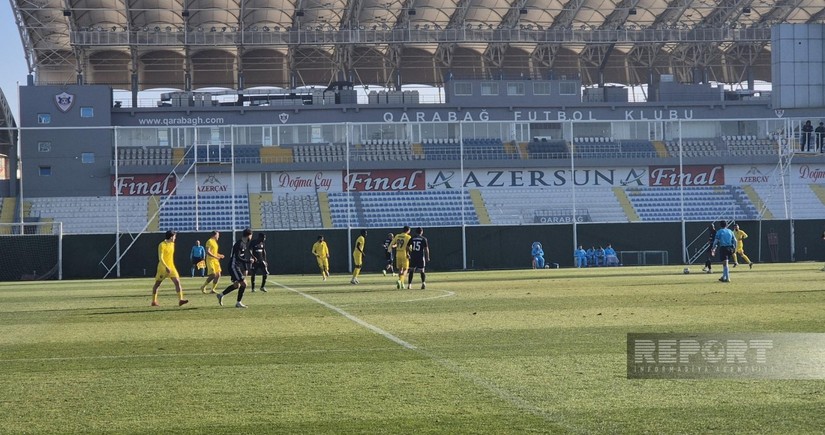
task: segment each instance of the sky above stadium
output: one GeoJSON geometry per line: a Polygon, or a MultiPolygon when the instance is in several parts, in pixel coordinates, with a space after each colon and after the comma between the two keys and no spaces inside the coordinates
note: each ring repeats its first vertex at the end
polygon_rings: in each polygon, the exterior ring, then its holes
{"type": "Polygon", "coordinates": [[[7,99],[17,121],[19,111],[18,94],[17,87],[18,83],[22,85],[26,84],[26,77],[28,72],[21,40],[12,12],[10,2],[0,2],[0,41],[4,41],[0,45],[0,58],[4,64],[0,71],[0,86],[7,99]]]}

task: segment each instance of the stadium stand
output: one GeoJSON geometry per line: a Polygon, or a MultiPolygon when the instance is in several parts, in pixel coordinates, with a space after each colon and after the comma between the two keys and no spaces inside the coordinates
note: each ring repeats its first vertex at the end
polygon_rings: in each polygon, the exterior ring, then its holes
{"type": "MultiPolygon", "coordinates": [[[[232,228],[232,214],[233,204],[231,195],[215,195],[209,196],[203,195],[196,198],[192,195],[177,195],[172,197],[160,208],[159,223],[159,229],[174,229],[180,231],[207,230],[227,230],[232,228]]],[[[244,228],[250,226],[249,208],[249,200],[247,195],[235,195],[235,228],[244,228]]]]}
{"type": "Polygon", "coordinates": [[[601,137],[579,137],[574,139],[573,145],[574,155],[577,158],[615,158],[620,157],[621,149],[619,143],[611,138],[601,137]]]}
{"type": "Polygon", "coordinates": [[[722,136],[722,140],[727,148],[729,154],[736,156],[759,155],[777,155],[778,151],[778,146],[775,141],[768,139],[759,139],[755,136],[751,135],[743,136],[722,136]]]}
{"type": "Polygon", "coordinates": [[[16,198],[10,197],[4,197],[0,202],[0,223],[9,223],[14,222],[15,215],[14,211],[16,206],[16,198]]]}
{"type": "Polygon", "coordinates": [[[287,194],[278,196],[269,201],[261,201],[261,220],[263,228],[272,229],[317,228],[322,227],[319,203],[318,199],[316,195],[302,195],[287,194]]]}
{"type": "Polygon", "coordinates": [[[422,148],[424,152],[424,158],[427,160],[458,160],[460,157],[460,149],[459,140],[450,138],[452,139],[424,139],[422,142],[422,148]]]}
{"type": "Polygon", "coordinates": [[[346,145],[334,144],[310,144],[292,145],[294,162],[298,163],[315,162],[342,162],[346,161],[346,155],[347,149],[346,145]]]}
{"type": "MultiPolygon", "coordinates": [[[[558,223],[571,218],[574,209],[573,198],[573,193],[571,189],[525,189],[514,188],[508,189],[485,190],[481,194],[492,224],[505,225],[515,225],[546,222],[543,218],[550,218],[552,223],[558,223]]],[[[581,187],[576,189],[575,195],[576,199],[575,210],[576,215],[588,221],[607,222],[627,222],[628,218],[617,198],[610,189],[581,187]]]]}
{"type": "MultiPolygon", "coordinates": [[[[722,155],[719,145],[715,139],[682,139],[682,149],[684,157],[697,157],[718,156],[722,155]]],[[[679,153],[679,141],[670,140],[665,142],[666,149],[671,157],[678,157],[679,153]]]]}
{"type": "Polygon", "coordinates": [[[147,196],[122,196],[117,199],[117,214],[116,212],[115,197],[58,197],[32,198],[27,200],[32,205],[26,217],[44,220],[63,221],[63,231],[67,234],[98,233],[114,233],[117,227],[116,222],[116,216],[120,216],[120,232],[138,232],[144,229],[147,222],[147,196]]]}
{"type": "Polygon", "coordinates": [[[464,192],[444,191],[412,191],[336,193],[328,194],[333,227],[339,228],[368,226],[373,227],[396,227],[404,225],[417,226],[455,226],[464,224],[473,225],[480,224],[469,192],[464,192]]]}
{"type": "Polygon", "coordinates": [[[622,157],[638,158],[655,158],[659,156],[652,142],[648,140],[636,140],[630,139],[628,140],[621,140],[619,141],[622,157]]]}
{"type": "MultiPolygon", "coordinates": [[[[233,148],[229,145],[196,145],[198,146],[186,148],[186,163],[192,163],[191,157],[196,156],[198,162],[205,163],[231,163],[233,156],[233,148]]],[[[260,163],[260,146],[254,145],[235,145],[234,150],[235,164],[252,163],[260,163]]]]}
{"type": "Polygon", "coordinates": [[[778,186],[752,184],[750,187],[756,192],[760,201],[764,203],[767,209],[770,214],[767,218],[786,219],[790,218],[799,219],[821,219],[825,214],[825,196],[818,185],[798,184],[790,185],[788,195],[793,202],[792,212],[787,206],[786,202],[787,198],[778,186]]]}
{"type": "Polygon", "coordinates": [[[469,139],[464,139],[464,156],[466,160],[502,160],[519,159],[520,157],[515,150],[508,151],[505,147],[505,145],[500,139],[484,138],[471,138],[469,139]]]}
{"type": "Polygon", "coordinates": [[[758,212],[748,196],[740,186],[684,186],[683,191],[678,187],[634,187],[626,189],[627,195],[636,212],[642,221],[672,221],[681,219],[683,213],[686,220],[695,221],[710,221],[717,220],[721,216],[727,216],[733,219],[758,219],[758,212]],[[681,197],[684,197],[684,209],[681,204],[681,197]]]}
{"type": "Polygon", "coordinates": [[[137,165],[141,166],[150,165],[172,165],[172,149],[168,147],[122,147],[118,149],[118,162],[119,166],[132,165],[137,165]]]}
{"type": "Polygon", "coordinates": [[[566,141],[541,138],[541,139],[534,138],[527,146],[528,157],[531,159],[569,159],[570,155],[566,141]]]}
{"type": "Polygon", "coordinates": [[[367,161],[396,161],[413,160],[414,156],[412,151],[412,147],[409,141],[385,139],[365,140],[364,143],[355,147],[352,158],[356,160],[367,161]]]}

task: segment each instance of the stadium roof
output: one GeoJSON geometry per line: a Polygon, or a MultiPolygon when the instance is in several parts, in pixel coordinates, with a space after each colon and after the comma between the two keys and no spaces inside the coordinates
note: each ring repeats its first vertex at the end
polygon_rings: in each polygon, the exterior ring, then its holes
{"type": "Polygon", "coordinates": [[[585,84],[614,83],[641,84],[654,74],[673,74],[681,81],[690,81],[695,71],[703,71],[708,79],[732,84],[750,79],[770,81],[770,26],[779,23],[821,23],[825,18],[825,2],[818,0],[189,0],[11,0],[30,69],[38,83],[102,83],[125,89],[227,87],[324,85],[341,79],[368,85],[441,84],[446,76],[460,78],[580,76],[585,84]]]}

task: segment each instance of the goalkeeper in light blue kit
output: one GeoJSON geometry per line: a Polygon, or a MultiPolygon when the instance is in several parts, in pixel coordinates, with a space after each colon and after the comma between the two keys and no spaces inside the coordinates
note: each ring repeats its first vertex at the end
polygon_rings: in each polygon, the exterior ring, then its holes
{"type": "Polygon", "coordinates": [[[535,269],[543,269],[545,265],[544,252],[541,243],[537,241],[532,243],[531,252],[533,267],[535,269]]]}

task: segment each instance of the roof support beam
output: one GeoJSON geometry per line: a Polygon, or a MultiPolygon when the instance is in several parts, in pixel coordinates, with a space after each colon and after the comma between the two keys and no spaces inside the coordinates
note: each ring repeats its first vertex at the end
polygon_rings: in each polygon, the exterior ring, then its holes
{"type": "MultiPolygon", "coordinates": [[[[559,43],[542,43],[537,45],[531,54],[531,59],[533,63],[533,68],[540,67],[552,68],[557,54],[561,46],[559,43]]],[[[585,0],[569,0],[563,7],[562,11],[558,15],[550,27],[550,29],[571,29],[575,18],[584,6],[585,0]]]]}
{"type": "MultiPolygon", "coordinates": [[[[464,27],[465,20],[471,4],[471,0],[459,0],[453,13],[450,17],[447,27],[451,29],[459,29],[464,27]]],[[[457,45],[455,42],[446,42],[439,44],[435,52],[435,58],[444,66],[449,69],[452,66],[453,54],[457,45]]]]}
{"type": "MultiPolygon", "coordinates": [[[[598,75],[597,81],[599,85],[604,85],[604,70],[616,44],[611,43],[607,44],[588,44],[582,52],[579,58],[584,62],[597,67],[598,75]]],[[[610,14],[606,18],[600,29],[607,30],[616,30],[621,28],[626,22],[630,14],[630,10],[637,6],[639,0],[622,0],[610,14]]]]}

